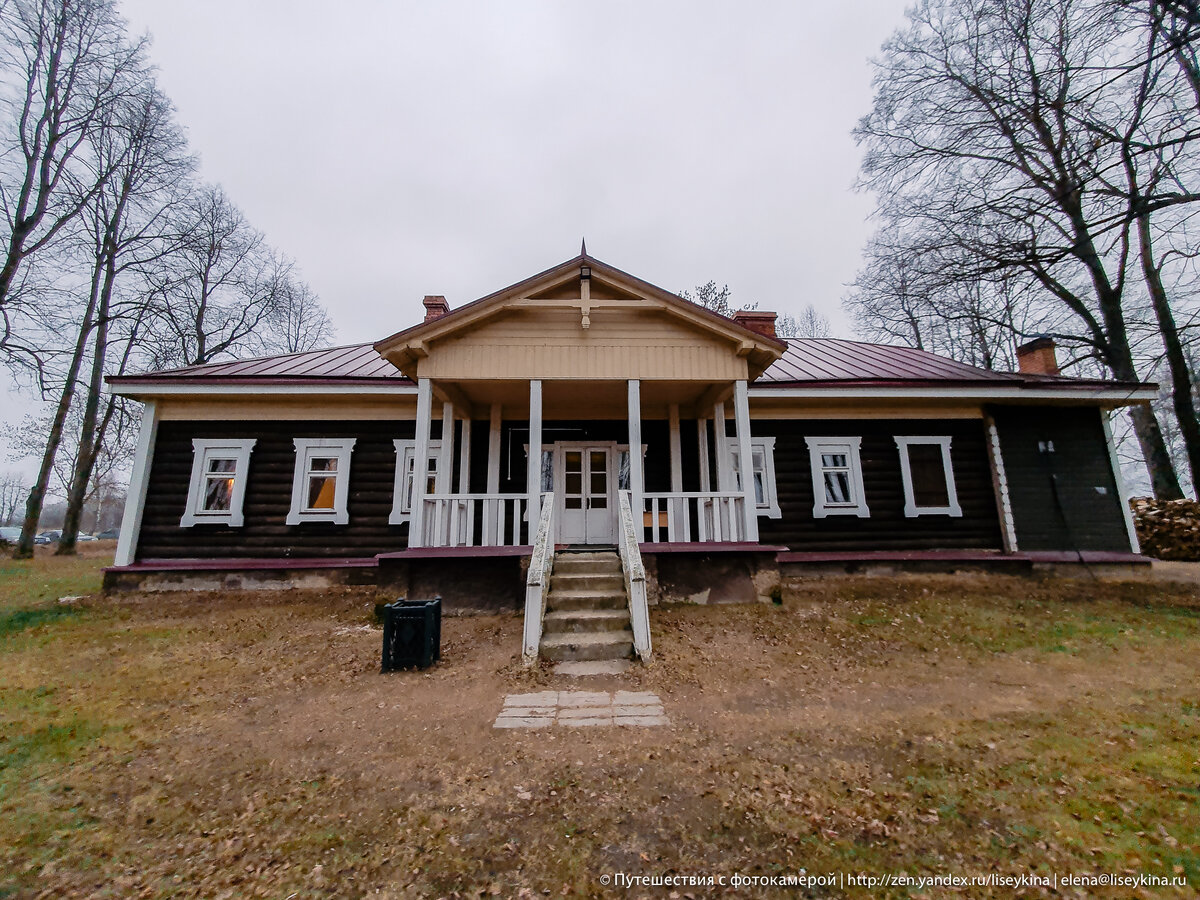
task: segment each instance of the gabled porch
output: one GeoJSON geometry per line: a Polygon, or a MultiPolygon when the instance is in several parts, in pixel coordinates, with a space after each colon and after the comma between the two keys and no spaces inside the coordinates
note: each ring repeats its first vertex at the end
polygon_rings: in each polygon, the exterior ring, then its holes
{"type": "Polygon", "coordinates": [[[758,541],[758,502],[755,479],[741,479],[739,459],[753,459],[746,381],[545,380],[474,382],[422,379],[418,379],[416,436],[405,462],[402,515],[410,517],[409,548],[494,548],[530,546],[543,503],[554,504],[554,544],[615,546],[619,532],[618,491],[628,492],[637,542],[657,545],[754,544],[758,541]]]}

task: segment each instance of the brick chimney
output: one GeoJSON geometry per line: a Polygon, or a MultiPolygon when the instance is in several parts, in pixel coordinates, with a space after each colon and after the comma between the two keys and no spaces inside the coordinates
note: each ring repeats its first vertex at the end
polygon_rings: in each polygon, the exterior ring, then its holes
{"type": "Polygon", "coordinates": [[[1018,346],[1016,351],[1019,372],[1027,374],[1044,375],[1058,375],[1060,371],[1056,356],[1056,346],[1053,338],[1042,336],[1018,346]]]}
{"type": "Polygon", "coordinates": [[[756,310],[741,310],[733,313],[732,317],[733,321],[747,329],[770,338],[776,338],[775,324],[777,316],[776,312],[756,310]]]}
{"type": "Polygon", "coordinates": [[[440,318],[449,312],[449,307],[446,298],[440,295],[426,295],[423,300],[423,304],[426,310],[424,322],[429,322],[440,318]]]}

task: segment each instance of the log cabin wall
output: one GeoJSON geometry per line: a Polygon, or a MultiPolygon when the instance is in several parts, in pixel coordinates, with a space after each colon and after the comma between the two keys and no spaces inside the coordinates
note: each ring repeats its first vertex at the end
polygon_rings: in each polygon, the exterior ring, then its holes
{"type": "Polygon", "coordinates": [[[991,412],[999,435],[1009,488],[1018,547],[1023,551],[1054,550],[1079,550],[1129,552],[1131,548],[1118,489],[1100,416],[1105,413],[1097,408],[997,406],[991,412]]]}
{"type": "MultiPolygon", "coordinates": [[[[388,525],[392,505],[396,459],[393,439],[414,438],[413,420],[390,421],[279,421],[263,422],[163,421],[159,426],[138,547],[138,560],[182,558],[309,558],[368,557],[407,548],[408,525],[388,525]],[[255,438],[257,442],[250,457],[243,511],[243,527],[209,524],[180,527],[186,505],[193,460],[192,438],[255,438]],[[353,437],[357,439],[351,458],[348,507],[349,524],[311,523],[289,526],[284,523],[290,507],[295,459],[294,437],[353,437]]],[[[439,433],[440,423],[434,422],[434,435],[439,433]]]]}
{"type": "Polygon", "coordinates": [[[843,420],[752,420],[754,437],[775,436],[775,474],[782,518],[759,517],[760,541],[765,544],[783,544],[795,551],[849,551],[1001,548],[1000,527],[982,420],[947,419],[843,420]],[[951,460],[962,517],[929,514],[907,519],[900,459],[894,436],[947,436],[951,436],[951,460]],[[861,436],[861,464],[869,519],[844,514],[815,519],[812,474],[806,436],[861,436]]]}

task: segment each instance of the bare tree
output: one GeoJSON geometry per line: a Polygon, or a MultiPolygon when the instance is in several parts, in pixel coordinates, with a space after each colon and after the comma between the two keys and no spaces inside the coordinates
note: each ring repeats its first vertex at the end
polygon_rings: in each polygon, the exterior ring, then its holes
{"type": "Polygon", "coordinates": [[[12,115],[3,122],[3,142],[0,146],[0,207],[4,216],[0,244],[0,347],[6,355],[21,352],[14,344],[14,315],[22,267],[32,257],[46,249],[64,227],[73,221],[106,178],[85,164],[81,173],[78,158],[89,138],[127,81],[125,74],[142,67],[142,44],[126,42],[124,26],[110,0],[10,0],[0,5],[0,51],[6,76],[1,78],[14,95],[7,106],[12,115]]]}
{"type": "Polygon", "coordinates": [[[680,291],[679,296],[688,301],[725,316],[731,315],[733,310],[730,301],[731,290],[727,284],[718,288],[716,281],[710,281],[691,290],[680,291]]]}
{"type": "Polygon", "coordinates": [[[25,496],[27,489],[27,485],[25,479],[17,473],[9,471],[0,475],[0,525],[7,526],[13,525],[16,516],[16,512],[25,496]]]}
{"type": "Polygon", "coordinates": [[[168,216],[176,197],[175,187],[188,176],[194,164],[169,103],[148,78],[140,94],[133,94],[115,109],[111,125],[96,135],[93,152],[111,174],[102,190],[95,194],[84,215],[86,246],[94,281],[99,283],[95,321],[90,340],[90,372],[85,383],[74,475],[67,496],[67,507],[57,554],[73,554],[84,505],[91,489],[94,468],[120,401],[114,395],[103,395],[103,378],[114,361],[117,375],[124,372],[153,313],[153,293],[145,288],[140,270],[169,254],[170,245],[166,237],[168,216]],[[109,357],[114,348],[118,353],[115,361],[109,357]]]}
{"type": "Polygon", "coordinates": [[[797,318],[787,314],[780,314],[776,321],[776,333],[782,337],[822,339],[832,337],[832,328],[829,319],[817,309],[814,304],[808,303],[797,318]]]}
{"type": "MultiPolygon", "coordinates": [[[[1135,11],[1092,0],[926,0],[909,11],[909,23],[888,41],[878,66],[874,106],[855,131],[866,150],[860,185],[877,193],[883,220],[906,235],[917,235],[929,259],[951,261],[960,268],[938,272],[960,282],[992,277],[1023,278],[1024,297],[1037,297],[1053,326],[1063,325],[1075,345],[1121,381],[1139,381],[1136,323],[1131,326],[1127,279],[1131,258],[1128,195],[1114,192],[1100,173],[1116,174],[1121,167],[1116,147],[1082,123],[1109,122],[1122,134],[1141,71],[1143,18],[1135,11]]],[[[1154,411],[1136,406],[1131,415],[1157,497],[1181,497],[1179,484],[1154,411]]]]}
{"type": "Polygon", "coordinates": [[[265,289],[272,298],[271,303],[273,313],[263,329],[262,338],[263,350],[272,353],[295,353],[315,349],[330,343],[334,335],[333,323],[318,297],[307,284],[298,278],[294,263],[276,253],[271,255],[270,262],[264,272],[265,289]]]}

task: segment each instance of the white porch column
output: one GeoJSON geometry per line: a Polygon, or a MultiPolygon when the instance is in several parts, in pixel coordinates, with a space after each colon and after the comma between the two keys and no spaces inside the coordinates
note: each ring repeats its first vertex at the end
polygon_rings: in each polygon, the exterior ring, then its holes
{"type": "Polygon", "coordinates": [[[639,536],[643,533],[644,507],[644,488],[640,404],[640,381],[630,379],[628,383],[628,426],[630,469],[631,506],[636,532],[639,536]]]}
{"type": "MultiPolygon", "coordinates": [[[[144,405],[135,459],[125,505],[114,561],[114,566],[127,566],[133,564],[144,510],[149,474],[155,445],[158,422],[156,400],[147,400],[144,405]]],[[[240,473],[244,479],[246,473],[240,473]]]]}
{"type": "Polygon", "coordinates": [[[444,402],[442,410],[442,434],[437,475],[435,483],[435,491],[439,494],[451,494],[454,441],[454,411],[453,404],[449,402],[444,402]]]}
{"type": "Polygon", "coordinates": [[[501,442],[502,405],[498,403],[492,403],[490,410],[488,456],[486,492],[490,494],[499,493],[501,442]]]}
{"type": "Polygon", "coordinates": [[[415,430],[414,465],[412,505],[408,544],[410,548],[424,546],[424,506],[428,468],[429,440],[432,411],[432,384],[429,378],[419,378],[418,382],[415,430]]]}
{"type": "Polygon", "coordinates": [[[670,453],[670,466],[671,488],[672,492],[683,492],[683,485],[681,454],[681,441],[679,408],[678,404],[669,404],[670,453]]]}
{"type": "Polygon", "coordinates": [[[533,544],[536,539],[540,518],[540,495],[542,443],[542,380],[530,380],[529,442],[527,480],[529,543],[533,544]]]}
{"type": "Polygon", "coordinates": [[[730,464],[727,444],[726,429],[725,406],[724,402],[715,403],[713,420],[714,440],[714,447],[717,475],[717,488],[719,492],[729,492],[735,490],[730,464]]]}
{"type": "Polygon", "coordinates": [[[699,491],[706,492],[711,490],[710,461],[708,441],[707,418],[697,418],[699,473],[699,491]]]}
{"type": "Polygon", "coordinates": [[[461,444],[459,474],[459,493],[470,493],[471,435],[472,421],[469,415],[462,419],[461,434],[460,440],[461,444]]]}
{"type": "Polygon", "coordinates": [[[736,380],[734,392],[735,421],[745,514],[745,540],[757,543],[758,539],[757,510],[753,474],[753,468],[747,380],[736,380]]]}

